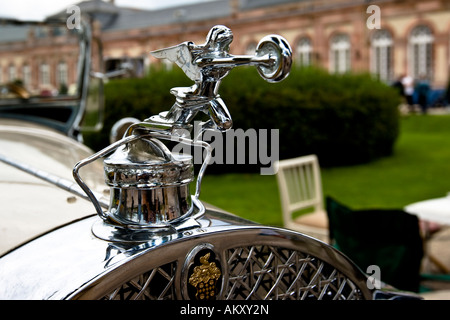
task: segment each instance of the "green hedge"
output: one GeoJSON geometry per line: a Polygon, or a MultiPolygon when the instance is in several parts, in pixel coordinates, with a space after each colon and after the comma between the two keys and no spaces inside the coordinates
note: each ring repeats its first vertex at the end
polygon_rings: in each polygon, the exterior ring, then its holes
{"type": "MultiPolygon", "coordinates": [[[[314,153],[318,155],[321,166],[349,165],[367,162],[377,158],[390,155],[398,135],[399,125],[398,105],[401,99],[394,89],[374,79],[368,74],[354,74],[332,75],[322,69],[312,68],[293,68],[289,77],[280,83],[270,84],[261,79],[254,68],[241,67],[235,69],[224,79],[219,92],[233,117],[233,129],[279,129],[280,142],[279,151],[281,159],[314,153]]],[[[103,148],[107,143],[107,137],[112,124],[119,119],[126,116],[132,116],[143,119],[171,107],[175,98],[169,94],[170,88],[178,86],[188,86],[193,83],[177,68],[169,72],[152,70],[149,77],[141,79],[123,79],[111,81],[105,86],[106,115],[104,130],[100,134],[87,136],[85,141],[95,149],[103,148]]],[[[229,170],[236,171],[238,167],[234,166],[229,170]]]]}

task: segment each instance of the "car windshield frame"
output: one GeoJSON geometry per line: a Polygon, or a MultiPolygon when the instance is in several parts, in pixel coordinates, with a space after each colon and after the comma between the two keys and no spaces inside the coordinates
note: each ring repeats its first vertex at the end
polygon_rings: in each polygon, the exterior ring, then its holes
{"type": "MultiPolygon", "coordinates": [[[[18,119],[40,124],[54,129],[78,140],[86,109],[92,59],[91,55],[92,51],[92,35],[90,23],[82,18],[79,28],[68,30],[67,34],[75,35],[78,42],[78,58],[77,56],[75,91],[73,95],[58,95],[54,96],[50,95],[46,96],[38,95],[27,95],[10,98],[0,99],[0,118],[18,119]]],[[[25,21],[13,19],[7,19],[0,18],[0,28],[5,27],[6,25],[18,28],[23,27],[28,27],[40,28],[47,27],[51,28],[62,27],[66,27],[66,21],[62,19],[51,19],[43,21],[25,21]]],[[[14,83],[0,83],[4,90],[13,90],[14,83]]],[[[6,47],[11,44],[4,41],[0,46],[6,47]]]]}

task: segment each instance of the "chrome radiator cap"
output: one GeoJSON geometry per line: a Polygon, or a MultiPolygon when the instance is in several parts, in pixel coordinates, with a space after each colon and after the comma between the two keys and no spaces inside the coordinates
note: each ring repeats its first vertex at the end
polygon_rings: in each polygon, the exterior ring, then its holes
{"type": "Polygon", "coordinates": [[[148,226],[152,227],[163,226],[172,220],[179,218],[188,213],[192,210],[189,185],[194,180],[194,169],[191,155],[172,154],[158,139],[139,139],[122,146],[104,160],[105,183],[110,187],[110,204],[107,214],[112,220],[120,224],[137,224],[143,227],[148,226]]]}
{"type": "Polygon", "coordinates": [[[194,170],[192,162],[192,156],[172,153],[159,140],[153,139],[144,139],[131,142],[118,148],[111,156],[107,157],[104,161],[105,182],[109,187],[130,188],[146,188],[167,187],[190,183],[194,178],[194,170]]]}

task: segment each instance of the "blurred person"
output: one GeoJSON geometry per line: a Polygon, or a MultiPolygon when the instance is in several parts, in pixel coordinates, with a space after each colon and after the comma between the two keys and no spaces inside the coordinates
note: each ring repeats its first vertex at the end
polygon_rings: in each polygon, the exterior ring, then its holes
{"type": "Polygon", "coordinates": [[[415,90],[417,93],[418,99],[418,103],[420,106],[422,113],[425,114],[427,113],[428,105],[428,96],[431,88],[426,76],[422,75],[421,75],[416,85],[415,90]]]}
{"type": "Polygon", "coordinates": [[[407,75],[403,75],[401,82],[404,88],[404,95],[407,103],[411,112],[415,111],[414,110],[414,104],[413,100],[414,90],[414,82],[412,77],[407,75]]]}
{"type": "Polygon", "coordinates": [[[396,89],[401,96],[404,97],[405,95],[404,91],[404,87],[402,83],[402,76],[399,76],[396,81],[392,84],[392,87],[396,89]]]}
{"type": "Polygon", "coordinates": [[[445,96],[445,105],[450,105],[450,81],[449,79],[447,86],[445,96]]]}

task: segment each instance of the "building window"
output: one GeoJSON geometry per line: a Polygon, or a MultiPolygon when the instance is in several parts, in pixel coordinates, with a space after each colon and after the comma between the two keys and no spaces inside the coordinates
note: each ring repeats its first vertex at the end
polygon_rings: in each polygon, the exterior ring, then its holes
{"type": "Polygon", "coordinates": [[[68,81],[68,70],[67,65],[65,62],[61,62],[58,64],[57,71],[57,76],[58,82],[60,86],[66,86],[68,81]]]}
{"type": "Polygon", "coordinates": [[[393,75],[392,64],[392,52],[393,42],[391,34],[386,30],[377,30],[373,35],[371,43],[371,67],[372,73],[376,74],[380,80],[388,82],[392,80],[393,75]]]}
{"type": "Polygon", "coordinates": [[[411,35],[409,40],[410,60],[410,72],[413,78],[417,79],[424,76],[428,79],[432,79],[432,54],[434,38],[432,33],[429,27],[425,26],[418,26],[412,30],[411,35]]]}
{"type": "Polygon", "coordinates": [[[304,38],[300,39],[297,45],[297,60],[300,66],[307,66],[311,65],[312,47],[311,42],[309,38],[304,38]]]}
{"type": "Polygon", "coordinates": [[[44,86],[49,85],[50,83],[50,69],[48,64],[44,63],[43,62],[40,66],[40,84],[44,86]]]}
{"type": "Polygon", "coordinates": [[[342,73],[346,72],[350,70],[350,40],[347,34],[339,34],[334,36],[331,40],[330,45],[330,72],[342,73]]]}
{"type": "Polygon", "coordinates": [[[48,37],[48,35],[49,31],[47,27],[43,26],[38,26],[35,31],[35,36],[38,38],[43,38],[48,37]]]}
{"type": "Polygon", "coordinates": [[[11,82],[15,82],[13,81],[17,80],[16,69],[14,65],[10,65],[8,69],[8,81],[11,82]]]}
{"type": "Polygon", "coordinates": [[[31,84],[31,69],[29,65],[27,64],[23,66],[23,71],[22,69],[23,75],[23,83],[25,87],[29,87],[31,84]]]}

